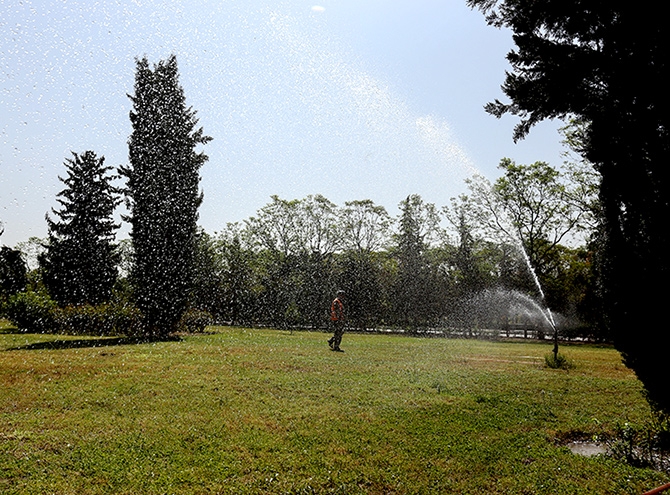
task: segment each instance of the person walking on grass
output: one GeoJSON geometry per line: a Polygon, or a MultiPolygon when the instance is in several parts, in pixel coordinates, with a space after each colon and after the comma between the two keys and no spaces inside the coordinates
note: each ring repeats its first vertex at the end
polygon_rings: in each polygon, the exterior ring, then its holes
{"type": "Polygon", "coordinates": [[[337,294],[331,305],[331,320],[334,330],[334,335],[327,341],[332,351],[343,352],[340,348],[340,345],[344,331],[345,317],[344,306],[343,302],[345,294],[341,289],[337,294]]]}

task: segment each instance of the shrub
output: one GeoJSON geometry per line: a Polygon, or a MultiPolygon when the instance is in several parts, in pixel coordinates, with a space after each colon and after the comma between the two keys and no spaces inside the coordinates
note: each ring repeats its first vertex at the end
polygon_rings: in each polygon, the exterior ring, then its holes
{"type": "Polygon", "coordinates": [[[545,365],[550,368],[555,369],[564,369],[566,370],[575,368],[574,363],[564,355],[560,354],[561,353],[554,355],[553,353],[545,354],[545,365]]]}
{"type": "Polygon", "coordinates": [[[214,320],[211,314],[207,311],[196,309],[189,309],[183,315],[178,325],[178,330],[182,332],[193,333],[199,333],[203,332],[207,326],[214,324],[214,320]]]}
{"type": "Polygon", "coordinates": [[[58,325],[59,333],[71,335],[109,335],[113,333],[113,323],[108,317],[106,313],[106,307],[102,306],[80,305],[82,306],[70,306],[63,308],[59,308],[55,310],[55,315],[58,325]]]}
{"type": "Polygon", "coordinates": [[[8,319],[17,327],[19,331],[35,333],[53,333],[58,331],[58,324],[55,317],[56,303],[47,295],[32,291],[22,292],[10,297],[5,307],[5,313],[8,319]]]}
{"type": "Polygon", "coordinates": [[[142,316],[138,309],[131,305],[114,304],[70,306],[60,309],[55,302],[46,295],[38,292],[28,291],[11,297],[5,307],[5,313],[7,317],[20,331],[28,333],[58,333],[74,335],[119,335],[136,336],[142,334],[142,316]]]}
{"type": "Polygon", "coordinates": [[[659,412],[654,421],[641,425],[633,425],[627,422],[616,426],[614,436],[607,441],[607,455],[636,467],[649,468],[668,471],[669,464],[667,459],[670,448],[668,441],[670,437],[670,426],[667,416],[659,412]]]}
{"type": "Polygon", "coordinates": [[[139,310],[133,306],[104,304],[99,306],[85,305],[59,308],[55,311],[60,333],[74,335],[95,335],[99,336],[114,335],[136,336],[142,333],[142,319],[139,310]]]}
{"type": "Polygon", "coordinates": [[[144,330],[144,321],[143,316],[138,308],[131,304],[116,304],[108,306],[108,317],[113,320],[114,333],[129,336],[139,336],[143,334],[144,330]]]}

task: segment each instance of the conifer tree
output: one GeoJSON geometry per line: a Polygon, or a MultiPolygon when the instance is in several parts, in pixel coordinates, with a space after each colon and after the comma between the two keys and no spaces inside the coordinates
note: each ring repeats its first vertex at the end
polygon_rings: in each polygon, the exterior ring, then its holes
{"type": "Polygon", "coordinates": [[[424,202],[419,195],[414,194],[409,196],[398,205],[401,211],[398,231],[396,237],[396,255],[398,263],[398,270],[396,282],[392,290],[394,302],[393,307],[397,323],[415,332],[419,327],[427,324],[436,314],[436,284],[435,274],[431,269],[427,254],[431,238],[439,233],[439,215],[433,204],[424,202]]]}
{"type": "Polygon", "coordinates": [[[104,157],[98,158],[93,151],[87,151],[80,155],[73,153],[73,159],[66,159],[67,177],[59,178],[67,187],[58,194],[61,210],[51,209],[57,219],[53,220],[46,215],[49,232],[46,250],[39,258],[44,282],[50,294],[61,306],[104,303],[110,299],[113,286],[117,278],[118,255],[115,251],[114,236],[118,225],[114,223],[112,216],[115,208],[119,204],[118,191],[110,182],[114,177],[108,174],[112,168],[104,165],[104,157]]]}
{"type": "Polygon", "coordinates": [[[198,208],[203,199],[199,189],[199,169],[208,158],[204,153],[195,151],[197,145],[207,143],[211,138],[203,135],[202,128],[197,128],[196,112],[186,105],[183,89],[180,84],[176,58],[174,55],[150,68],[146,57],[136,60],[134,95],[129,95],[133,105],[130,115],[133,130],[129,140],[129,166],[121,168],[121,173],[127,178],[126,191],[134,259],[131,276],[136,303],[144,315],[147,334],[154,337],[164,337],[174,330],[186,307],[192,285],[194,257],[197,239],[198,208]]]}

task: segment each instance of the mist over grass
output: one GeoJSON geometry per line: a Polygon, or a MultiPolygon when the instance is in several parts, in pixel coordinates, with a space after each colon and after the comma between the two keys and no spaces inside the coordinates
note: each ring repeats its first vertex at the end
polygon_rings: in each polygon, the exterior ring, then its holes
{"type": "Polygon", "coordinates": [[[588,458],[574,455],[563,445],[568,439],[610,435],[622,422],[643,423],[652,417],[640,384],[614,349],[584,345],[563,347],[575,367],[569,370],[554,370],[544,367],[549,344],[492,342],[452,339],[423,339],[398,336],[345,334],[342,353],[329,352],[324,333],[215,327],[212,334],[185,336],[180,341],[127,345],[120,341],[105,346],[105,339],[21,334],[0,330],[0,492],[5,493],[145,493],[571,493],[640,493],[668,481],[665,475],[602,457],[588,458]]]}

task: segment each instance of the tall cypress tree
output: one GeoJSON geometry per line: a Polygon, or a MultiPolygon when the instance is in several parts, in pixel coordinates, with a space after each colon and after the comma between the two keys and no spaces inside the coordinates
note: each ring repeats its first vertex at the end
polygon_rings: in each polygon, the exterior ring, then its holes
{"type": "Polygon", "coordinates": [[[121,167],[121,173],[127,178],[126,191],[132,242],[134,249],[134,262],[131,275],[136,303],[145,316],[147,334],[154,337],[164,337],[174,330],[185,309],[192,284],[194,259],[197,237],[198,208],[203,199],[199,189],[199,169],[208,158],[203,152],[196,152],[196,145],[207,143],[211,138],[203,134],[202,128],[197,128],[196,112],[186,105],[183,89],[180,84],[176,58],[173,54],[168,59],[150,67],[146,57],[136,60],[134,95],[128,95],[134,104],[130,116],[133,130],[129,140],[129,167],[121,167]]]}
{"type": "Polygon", "coordinates": [[[118,190],[110,184],[113,177],[107,174],[113,168],[104,166],[104,157],[98,158],[93,151],[87,151],[80,155],[73,153],[73,159],[66,159],[67,177],[59,178],[67,187],[58,194],[61,210],[52,210],[57,219],[53,220],[47,215],[49,233],[47,249],[39,258],[45,284],[52,297],[61,305],[99,304],[109,300],[113,286],[117,278],[117,268],[118,256],[115,251],[114,237],[117,226],[111,216],[119,203],[118,190]]]}

